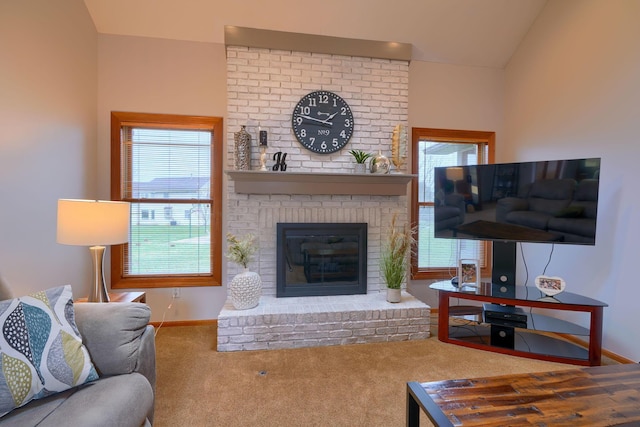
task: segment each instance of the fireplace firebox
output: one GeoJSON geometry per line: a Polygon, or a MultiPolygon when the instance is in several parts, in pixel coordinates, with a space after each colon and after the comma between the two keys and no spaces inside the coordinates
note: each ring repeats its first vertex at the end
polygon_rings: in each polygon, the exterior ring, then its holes
{"type": "Polygon", "coordinates": [[[277,297],[314,296],[367,294],[367,223],[277,223],[277,297]]]}

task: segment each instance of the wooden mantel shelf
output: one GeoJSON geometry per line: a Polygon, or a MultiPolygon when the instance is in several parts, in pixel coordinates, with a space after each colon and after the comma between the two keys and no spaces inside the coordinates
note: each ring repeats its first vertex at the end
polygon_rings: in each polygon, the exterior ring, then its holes
{"type": "Polygon", "coordinates": [[[284,172],[262,171],[242,171],[229,170],[225,172],[234,183],[235,192],[246,194],[293,194],[316,195],[320,194],[343,195],[375,195],[398,196],[407,194],[407,184],[417,175],[393,173],[389,174],[373,174],[369,173],[361,174],[350,173],[284,172]]]}

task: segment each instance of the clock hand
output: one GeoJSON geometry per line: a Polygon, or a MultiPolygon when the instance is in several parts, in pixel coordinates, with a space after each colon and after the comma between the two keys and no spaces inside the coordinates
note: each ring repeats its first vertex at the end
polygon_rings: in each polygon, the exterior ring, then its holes
{"type": "Polygon", "coordinates": [[[336,111],[336,112],[330,115],[327,119],[323,121],[323,123],[327,123],[332,124],[328,121],[334,118],[338,113],[338,111],[336,111]]]}
{"type": "Polygon", "coordinates": [[[313,117],[300,114],[298,114],[298,118],[299,117],[309,120],[321,123],[322,124],[327,124],[332,126],[332,123],[327,121],[331,118],[324,120],[318,119],[313,117]]]}

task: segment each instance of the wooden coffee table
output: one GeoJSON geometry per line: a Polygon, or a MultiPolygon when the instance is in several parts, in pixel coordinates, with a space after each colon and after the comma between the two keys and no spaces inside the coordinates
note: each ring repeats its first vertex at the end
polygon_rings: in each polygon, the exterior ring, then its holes
{"type": "Polygon", "coordinates": [[[429,419],[436,427],[471,426],[585,426],[590,427],[624,425],[640,425],[640,364],[624,364],[535,373],[510,375],[470,379],[449,380],[423,383],[413,382],[407,383],[407,427],[419,427],[420,409],[424,410],[429,419]]]}

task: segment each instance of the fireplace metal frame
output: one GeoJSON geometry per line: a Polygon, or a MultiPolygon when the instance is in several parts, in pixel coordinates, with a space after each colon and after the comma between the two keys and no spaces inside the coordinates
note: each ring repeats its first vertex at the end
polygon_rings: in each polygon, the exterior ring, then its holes
{"type": "Polygon", "coordinates": [[[368,223],[277,223],[276,285],[276,297],[285,297],[367,294],[367,245],[368,223]],[[288,257],[287,248],[285,244],[285,237],[324,236],[342,236],[346,234],[356,235],[358,239],[358,256],[357,279],[351,283],[339,282],[306,283],[286,283],[286,272],[291,265],[291,261],[288,257]]]}

